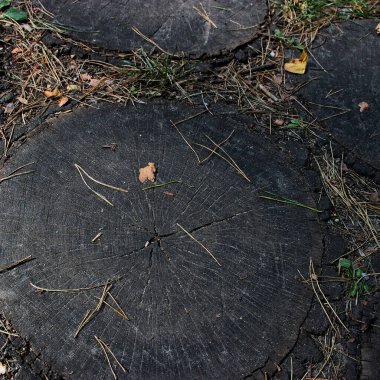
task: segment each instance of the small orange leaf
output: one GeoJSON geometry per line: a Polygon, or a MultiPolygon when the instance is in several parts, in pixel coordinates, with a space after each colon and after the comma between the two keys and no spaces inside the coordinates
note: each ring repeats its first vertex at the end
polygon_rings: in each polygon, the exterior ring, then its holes
{"type": "Polygon", "coordinates": [[[303,50],[300,57],[291,59],[289,62],[285,63],[284,68],[287,71],[291,73],[298,74],[304,74],[306,70],[308,56],[306,50],[303,50]]]}
{"type": "Polygon", "coordinates": [[[155,174],[156,170],[155,165],[154,163],[149,162],[147,166],[139,169],[139,181],[142,183],[146,182],[148,180],[154,182],[155,178],[155,174]]]}
{"type": "Polygon", "coordinates": [[[49,98],[54,97],[60,97],[62,95],[58,88],[55,88],[53,91],[47,90],[44,91],[44,95],[49,98]]]}
{"type": "Polygon", "coordinates": [[[364,102],[360,102],[358,105],[360,109],[359,110],[360,112],[364,112],[369,108],[369,104],[368,103],[363,101],[364,102]]]}
{"type": "Polygon", "coordinates": [[[61,107],[65,105],[69,100],[70,99],[66,96],[64,96],[60,98],[58,102],[59,107],[61,107]]]}
{"type": "Polygon", "coordinates": [[[23,52],[23,49],[22,49],[18,47],[17,47],[12,50],[12,54],[18,54],[23,52]]]}

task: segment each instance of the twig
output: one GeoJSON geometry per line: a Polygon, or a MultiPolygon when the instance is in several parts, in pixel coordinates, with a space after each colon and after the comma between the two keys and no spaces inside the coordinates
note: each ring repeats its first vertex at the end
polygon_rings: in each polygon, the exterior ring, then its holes
{"type": "Polygon", "coordinates": [[[0,273],[7,271],[16,267],[29,261],[33,260],[32,256],[30,255],[26,257],[15,262],[4,266],[0,266],[0,273]]]}
{"type": "Polygon", "coordinates": [[[176,225],[184,232],[193,240],[199,244],[213,259],[220,267],[221,265],[214,255],[200,242],[195,238],[192,236],[190,232],[189,232],[179,224],[177,222],[176,225]]]}
{"type": "Polygon", "coordinates": [[[11,333],[7,331],[0,329],[0,333],[2,333],[6,335],[18,337],[20,335],[13,333],[11,333]]]}
{"type": "Polygon", "coordinates": [[[274,101],[277,102],[279,102],[279,99],[274,95],[264,86],[260,83],[258,83],[258,86],[262,92],[274,101]]]}

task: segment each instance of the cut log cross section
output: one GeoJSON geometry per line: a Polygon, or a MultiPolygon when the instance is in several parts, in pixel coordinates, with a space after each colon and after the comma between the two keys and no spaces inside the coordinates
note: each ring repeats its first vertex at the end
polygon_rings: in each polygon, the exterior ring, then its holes
{"type": "Polygon", "coordinates": [[[0,179],[28,162],[31,172],[0,183],[0,242],[1,264],[16,262],[30,255],[34,258],[0,274],[1,305],[20,333],[26,335],[45,360],[58,372],[85,379],[114,378],[105,358],[106,353],[116,374],[134,379],[240,378],[265,365],[268,358],[277,364],[287,355],[297,340],[298,332],[309,310],[312,294],[300,281],[298,271],[307,275],[310,257],[318,265],[322,252],[322,237],[315,212],[306,208],[258,197],[268,191],[312,207],[313,202],[298,172],[288,164],[288,158],[237,120],[217,111],[212,115],[194,107],[157,102],[149,105],[128,106],[102,105],[97,109],[82,109],[49,121],[22,145],[0,171],[0,179]],[[150,162],[155,164],[155,182],[139,183],[139,170],[150,162]]]}
{"type": "Polygon", "coordinates": [[[301,80],[311,81],[301,92],[307,107],[316,117],[318,121],[330,131],[333,138],[345,147],[352,156],[359,159],[379,171],[380,167],[380,131],[379,127],[380,109],[380,98],[379,94],[380,78],[380,39],[376,31],[376,27],[380,20],[357,20],[331,26],[323,30],[312,51],[307,76],[301,80]]]}
{"type": "Polygon", "coordinates": [[[267,9],[267,4],[265,0],[222,0],[202,2],[195,0],[186,1],[180,0],[161,0],[149,1],[129,0],[109,1],[99,7],[99,1],[93,0],[80,1],[66,0],[62,1],[50,0],[35,1],[38,7],[42,3],[44,7],[55,15],[55,20],[62,24],[70,34],[77,38],[107,49],[127,51],[142,47],[153,48],[152,39],[163,51],[191,54],[197,56],[204,54],[217,54],[222,51],[232,49],[251,40],[257,30],[259,25],[264,21],[267,9]]]}

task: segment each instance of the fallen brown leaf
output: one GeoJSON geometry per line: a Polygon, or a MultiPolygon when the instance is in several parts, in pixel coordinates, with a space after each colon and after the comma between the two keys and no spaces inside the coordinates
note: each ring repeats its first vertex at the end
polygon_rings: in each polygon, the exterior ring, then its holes
{"type": "Polygon", "coordinates": [[[62,96],[59,100],[58,103],[59,107],[61,107],[65,105],[69,100],[70,99],[66,96],[62,96]]]}
{"type": "Polygon", "coordinates": [[[378,35],[379,34],[380,36],[380,23],[378,23],[376,27],[376,31],[378,35]]]}
{"type": "Polygon", "coordinates": [[[82,73],[84,74],[80,74],[80,79],[83,81],[88,80],[89,82],[92,78],[92,76],[87,73],[82,73]]]}
{"type": "Polygon", "coordinates": [[[13,111],[15,107],[14,103],[8,103],[5,105],[4,112],[4,113],[9,114],[11,114],[13,111]]]}
{"type": "Polygon", "coordinates": [[[92,78],[89,83],[90,86],[92,87],[96,87],[100,84],[101,80],[92,78]]]}
{"type": "Polygon", "coordinates": [[[62,95],[58,88],[55,88],[53,91],[47,90],[44,91],[44,95],[49,98],[52,97],[60,97],[62,95]]]}
{"type": "Polygon", "coordinates": [[[19,96],[15,99],[19,100],[19,102],[25,105],[26,105],[28,104],[28,100],[22,97],[23,96],[19,96]]]}
{"type": "Polygon", "coordinates": [[[174,196],[174,194],[170,192],[165,191],[162,193],[168,196],[174,196]]]}
{"type": "Polygon", "coordinates": [[[156,171],[155,164],[151,162],[149,162],[147,166],[139,169],[139,180],[142,184],[143,183],[149,180],[149,181],[154,182],[155,178],[155,173],[156,171]]]}
{"type": "Polygon", "coordinates": [[[375,192],[370,194],[369,198],[371,202],[380,203],[380,195],[376,190],[375,192]]]}
{"type": "Polygon", "coordinates": [[[361,112],[365,112],[369,107],[369,104],[368,103],[363,101],[364,102],[360,102],[358,105],[360,109],[359,111],[361,112]]]}
{"type": "Polygon", "coordinates": [[[279,85],[282,84],[283,80],[283,76],[281,74],[277,74],[276,76],[275,74],[274,81],[275,83],[279,85]]]}
{"type": "Polygon", "coordinates": [[[277,118],[279,119],[275,119],[274,123],[275,125],[280,126],[284,125],[284,119],[283,119],[277,118]]]}
{"type": "Polygon", "coordinates": [[[13,54],[18,54],[23,52],[23,49],[22,49],[18,47],[14,48],[11,52],[13,54]]]}

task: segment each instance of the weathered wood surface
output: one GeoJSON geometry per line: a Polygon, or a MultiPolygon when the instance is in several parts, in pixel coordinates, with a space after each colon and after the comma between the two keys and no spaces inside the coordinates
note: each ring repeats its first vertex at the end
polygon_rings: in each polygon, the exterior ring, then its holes
{"type": "Polygon", "coordinates": [[[301,91],[307,102],[307,106],[332,133],[333,138],[350,150],[354,155],[377,169],[380,169],[380,130],[379,126],[380,112],[380,39],[376,32],[376,26],[380,20],[363,20],[334,25],[322,31],[319,40],[314,43],[313,56],[309,56],[308,74],[302,80],[316,78],[301,91]],[[369,107],[366,111],[360,112],[359,102],[367,102],[369,107]]]}
{"type": "Polygon", "coordinates": [[[40,0],[46,9],[53,13],[57,21],[68,27],[68,33],[75,37],[101,47],[116,50],[129,51],[142,46],[152,48],[149,44],[132,30],[133,26],[137,28],[146,36],[152,39],[162,48],[171,52],[183,52],[196,55],[207,54],[216,54],[223,50],[232,49],[251,40],[257,30],[257,26],[264,21],[267,9],[265,0],[222,0],[201,2],[194,0],[187,1],[179,0],[166,0],[146,1],[132,0],[104,1],[100,2],[95,0],[78,1],[70,0],[59,1],[53,0],[40,0]],[[206,20],[200,13],[209,16],[212,22],[206,20]]]}
{"type": "MultiPolygon", "coordinates": [[[[225,115],[205,113],[177,126],[188,141],[213,147],[204,135],[221,142],[235,129],[234,134],[223,146],[251,180],[251,184],[215,154],[204,165],[198,165],[192,152],[168,120],[179,120],[199,112],[199,108],[165,103],[131,106],[103,105],[98,109],[81,109],[48,122],[47,127],[28,139],[0,171],[0,179],[22,165],[31,162],[34,172],[0,183],[0,238],[1,266],[31,255],[36,259],[0,274],[1,307],[17,328],[58,372],[72,374],[72,378],[95,379],[111,379],[112,375],[94,335],[101,337],[129,371],[128,379],[239,378],[264,365],[269,357],[274,362],[280,362],[292,348],[310,306],[311,292],[299,279],[299,272],[307,275],[310,257],[318,264],[322,253],[322,238],[316,214],[304,208],[258,198],[266,190],[311,205],[312,201],[301,178],[288,159],[267,141],[225,115]],[[74,333],[86,311],[95,307],[102,288],[76,293],[38,293],[30,286],[30,282],[45,288],[81,288],[101,283],[118,276],[122,277],[113,286],[111,293],[130,316],[130,321],[124,320],[106,305],[75,339],[74,333]],[[158,183],[181,180],[193,188],[179,183],[143,191],[138,179],[138,169],[150,162],[156,163],[158,183]],[[78,164],[97,180],[128,189],[129,193],[122,193],[87,182],[114,204],[112,208],[86,188],[73,164],[78,164]],[[222,266],[217,264],[203,248],[180,229],[177,223],[212,252],[222,266]],[[91,241],[100,229],[103,234],[95,243],[91,241]],[[118,143],[115,151],[101,146],[118,143]]],[[[209,154],[198,147],[197,151],[203,158],[209,154]]]]}
{"type": "Polygon", "coordinates": [[[362,338],[361,343],[361,373],[360,380],[365,380],[380,379],[380,367],[379,363],[380,351],[380,331],[379,327],[380,317],[380,293],[376,292],[373,297],[375,301],[374,304],[374,318],[369,329],[362,338]]]}

